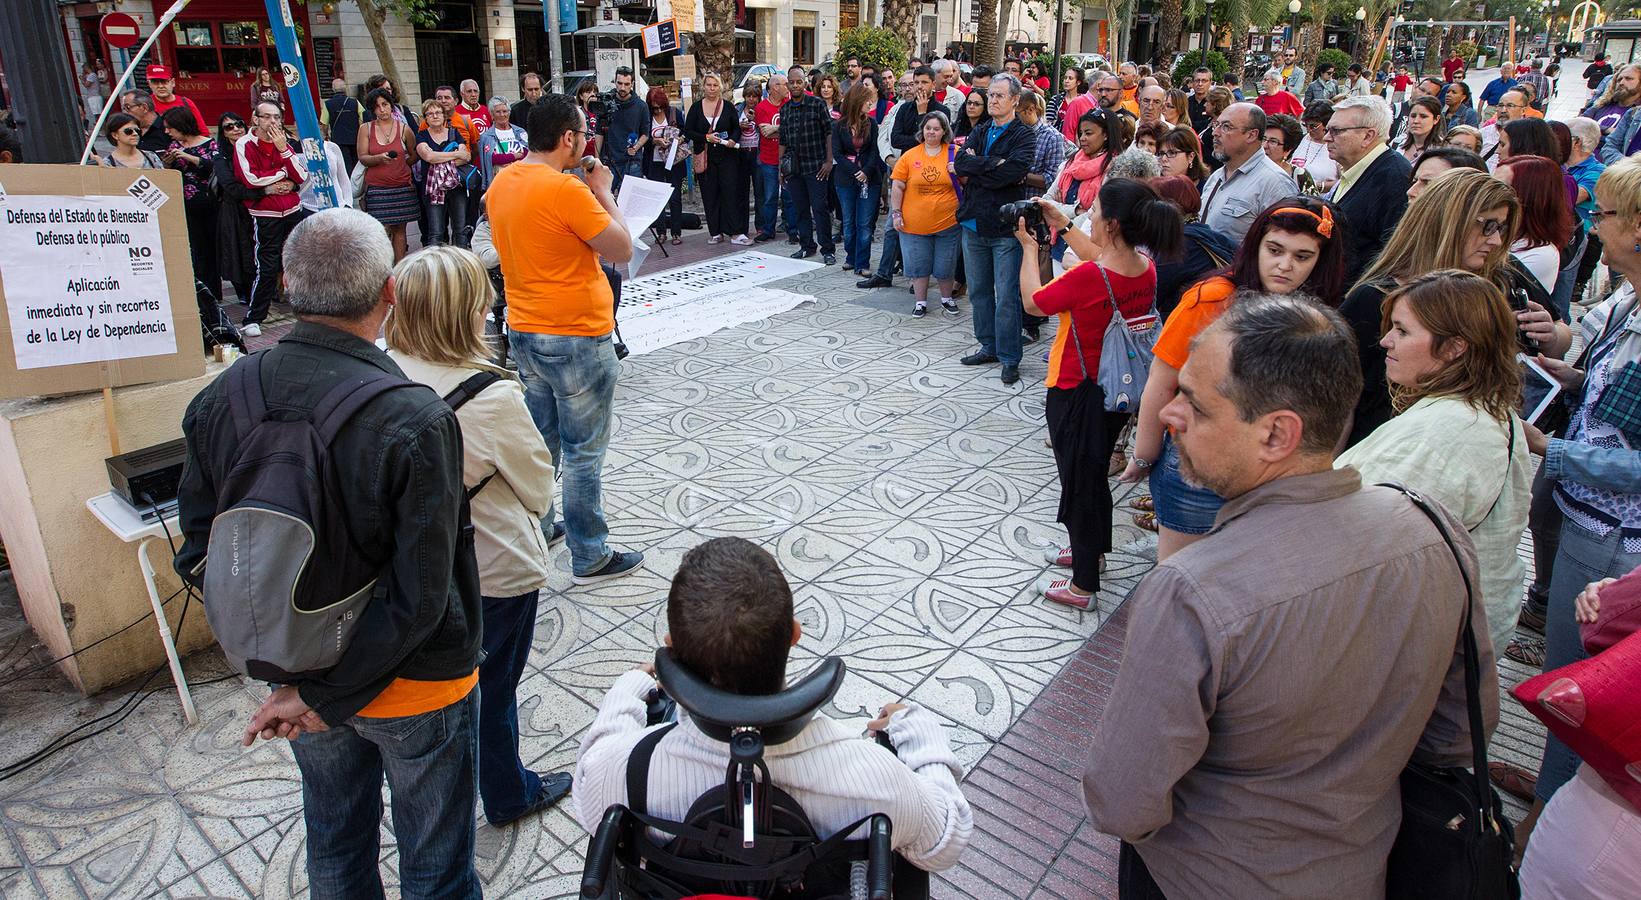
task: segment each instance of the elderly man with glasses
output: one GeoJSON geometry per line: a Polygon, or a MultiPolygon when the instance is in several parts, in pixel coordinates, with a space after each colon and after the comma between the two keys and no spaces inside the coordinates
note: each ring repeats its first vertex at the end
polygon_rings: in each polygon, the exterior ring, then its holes
{"type": "Polygon", "coordinates": [[[1209,227],[1240,243],[1257,215],[1274,202],[1298,192],[1293,178],[1263,152],[1264,133],[1268,123],[1265,113],[1254,103],[1243,102],[1227,106],[1214,123],[1214,156],[1223,162],[1223,166],[1211,174],[1204,185],[1201,218],[1209,227]]]}
{"type": "Polygon", "coordinates": [[[1390,124],[1390,111],[1384,99],[1377,97],[1352,97],[1338,103],[1324,132],[1330,158],[1340,167],[1340,176],[1330,197],[1343,221],[1346,257],[1346,284],[1353,283],[1369,263],[1377,256],[1408,207],[1406,193],[1411,176],[1411,165],[1400,153],[1390,152],[1386,141],[1390,124]]]}

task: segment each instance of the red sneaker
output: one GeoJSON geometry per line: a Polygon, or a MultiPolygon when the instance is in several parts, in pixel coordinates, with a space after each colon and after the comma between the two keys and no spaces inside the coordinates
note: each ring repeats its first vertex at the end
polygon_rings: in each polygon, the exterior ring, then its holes
{"type": "Polygon", "coordinates": [[[1076,593],[1071,587],[1069,579],[1056,579],[1049,582],[1043,591],[1043,596],[1050,601],[1082,610],[1088,610],[1093,606],[1094,596],[1076,593]]]}
{"type": "Polygon", "coordinates": [[[1051,549],[1045,553],[1045,560],[1054,566],[1070,568],[1073,564],[1073,556],[1070,548],[1064,548],[1060,549],[1051,549]]]}

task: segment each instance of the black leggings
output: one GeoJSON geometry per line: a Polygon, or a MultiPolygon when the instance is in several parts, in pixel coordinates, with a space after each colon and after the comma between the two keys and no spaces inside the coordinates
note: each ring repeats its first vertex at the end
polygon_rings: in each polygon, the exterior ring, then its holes
{"type": "Polygon", "coordinates": [[[709,151],[709,162],[707,170],[698,177],[705,210],[705,223],[710,234],[728,237],[745,233],[746,211],[744,206],[736,213],[737,184],[741,179],[738,154],[734,150],[714,153],[709,151]]]}
{"type": "MultiPolygon", "coordinates": [[[[1093,422],[1083,423],[1083,428],[1093,430],[1076,446],[1057,439],[1053,441],[1053,451],[1062,486],[1059,521],[1066,527],[1073,556],[1071,583],[1081,591],[1096,592],[1100,587],[1099,557],[1111,549],[1112,510],[1113,504],[1107,473],[1110,457],[1129,414],[1108,412],[1101,408],[1093,422]]],[[[1056,434],[1071,412],[1071,389],[1049,388],[1046,399],[1046,415],[1049,434],[1056,434]]]]}

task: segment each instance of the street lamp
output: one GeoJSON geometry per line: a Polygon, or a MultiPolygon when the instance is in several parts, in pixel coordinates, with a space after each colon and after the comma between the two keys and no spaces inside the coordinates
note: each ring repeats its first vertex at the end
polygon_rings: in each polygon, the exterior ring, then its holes
{"type": "Polygon", "coordinates": [[[1299,35],[1298,30],[1298,17],[1302,7],[1301,0],[1290,0],[1287,6],[1291,17],[1289,39],[1289,48],[1297,51],[1299,35]]]}
{"type": "Polygon", "coordinates": [[[1360,42],[1364,34],[1365,24],[1367,13],[1364,6],[1359,6],[1354,15],[1355,19],[1358,24],[1357,29],[1352,46],[1352,53],[1358,52],[1360,42]]]}

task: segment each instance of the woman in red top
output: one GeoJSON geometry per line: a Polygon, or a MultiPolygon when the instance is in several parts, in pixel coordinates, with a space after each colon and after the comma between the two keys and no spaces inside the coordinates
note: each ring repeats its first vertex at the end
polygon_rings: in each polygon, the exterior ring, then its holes
{"type": "MultiPolygon", "coordinates": [[[[1059,322],[1048,365],[1046,415],[1062,486],[1058,520],[1067,527],[1071,551],[1072,578],[1051,580],[1042,589],[1047,600],[1087,610],[1098,587],[1103,554],[1111,549],[1112,500],[1105,470],[1127,413],[1106,412],[1104,393],[1097,385],[1084,401],[1073,402],[1073,390],[1098,374],[1105,332],[1115,306],[1128,321],[1155,316],[1156,272],[1152,257],[1166,259],[1177,255],[1182,245],[1183,221],[1178,209],[1142,182],[1117,177],[1103,181],[1090,212],[1090,234],[1074,227],[1064,232],[1069,246],[1079,259],[1089,260],[1042,286],[1037,263],[1038,244],[1021,219],[1016,235],[1024,249],[1020,284],[1026,312],[1035,315],[1058,315],[1059,322]]],[[[1054,203],[1038,199],[1050,228],[1066,229],[1070,222],[1054,203]]]]}

